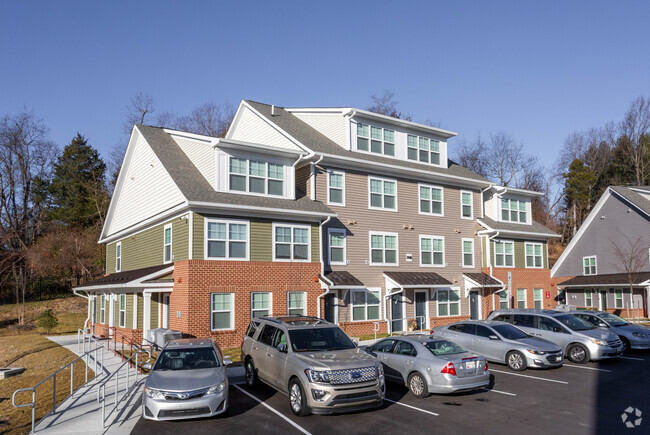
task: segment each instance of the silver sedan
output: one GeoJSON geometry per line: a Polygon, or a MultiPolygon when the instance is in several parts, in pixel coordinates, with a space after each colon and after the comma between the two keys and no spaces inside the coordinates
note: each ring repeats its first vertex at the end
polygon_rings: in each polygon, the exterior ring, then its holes
{"type": "Polygon", "coordinates": [[[608,330],[618,335],[623,343],[623,350],[626,351],[630,349],[645,350],[650,349],[650,328],[640,325],[632,324],[628,322],[620,317],[608,312],[600,311],[572,311],[568,313],[587,321],[597,327],[608,330]]]}
{"type": "Polygon", "coordinates": [[[562,366],[564,357],[562,350],[556,344],[538,337],[532,337],[516,327],[504,322],[496,321],[464,321],[435,328],[430,332],[434,336],[448,339],[474,352],[484,355],[490,361],[507,364],[511,370],[520,371],[530,367],[542,368],[562,366]]]}
{"type": "Polygon", "coordinates": [[[490,382],[490,375],[485,358],[471,353],[458,345],[447,340],[434,338],[421,334],[385,338],[366,348],[367,352],[377,357],[384,367],[384,372],[387,380],[392,380],[406,385],[416,397],[425,397],[432,393],[442,394],[473,390],[487,387],[490,382]]]}

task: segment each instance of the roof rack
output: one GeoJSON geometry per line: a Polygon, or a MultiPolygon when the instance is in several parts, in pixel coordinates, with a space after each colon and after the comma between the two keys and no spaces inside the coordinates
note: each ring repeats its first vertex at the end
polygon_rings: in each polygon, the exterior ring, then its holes
{"type": "Polygon", "coordinates": [[[260,318],[279,324],[293,324],[291,325],[303,324],[309,321],[314,322],[314,324],[331,324],[331,322],[321,318],[313,316],[294,315],[288,314],[283,315],[271,316],[261,316],[260,318]]]}

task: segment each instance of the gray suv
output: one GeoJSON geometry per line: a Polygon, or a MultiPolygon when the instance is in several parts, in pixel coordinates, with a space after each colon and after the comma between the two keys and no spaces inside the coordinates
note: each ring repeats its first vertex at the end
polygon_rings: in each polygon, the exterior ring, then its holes
{"type": "Polygon", "coordinates": [[[252,320],[242,341],[241,358],[245,367],[246,384],[253,386],[259,380],[281,392],[289,395],[291,411],[298,416],[353,411],[381,406],[385,392],[384,372],[381,363],[375,358],[357,347],[353,341],[336,325],[319,318],[300,316],[260,317],[252,320]]]}
{"type": "Polygon", "coordinates": [[[585,321],[565,312],[561,312],[549,310],[523,309],[507,309],[494,311],[488,316],[488,320],[494,320],[507,322],[516,326],[528,334],[542,338],[554,343],[564,350],[567,358],[572,362],[582,364],[592,360],[594,361],[619,356],[623,350],[622,342],[617,335],[598,328],[585,321]]]}

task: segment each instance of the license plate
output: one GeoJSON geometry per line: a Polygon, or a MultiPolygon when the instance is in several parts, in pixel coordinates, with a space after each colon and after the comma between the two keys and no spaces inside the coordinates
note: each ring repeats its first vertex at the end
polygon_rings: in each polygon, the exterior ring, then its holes
{"type": "Polygon", "coordinates": [[[469,362],[465,362],[465,368],[468,369],[475,369],[477,366],[477,361],[467,361],[469,362]]]}

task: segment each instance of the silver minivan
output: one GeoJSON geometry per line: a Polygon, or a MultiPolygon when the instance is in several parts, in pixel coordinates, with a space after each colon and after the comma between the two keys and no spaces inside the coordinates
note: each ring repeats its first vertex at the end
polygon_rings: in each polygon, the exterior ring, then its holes
{"type": "Polygon", "coordinates": [[[631,324],[620,317],[608,312],[602,311],[570,311],[573,315],[587,321],[597,327],[603,328],[618,335],[622,342],[625,351],[629,349],[645,350],[650,349],[650,328],[641,325],[631,324]]]}
{"type": "Polygon", "coordinates": [[[549,310],[521,309],[507,309],[494,311],[488,316],[488,320],[494,320],[503,321],[514,325],[531,335],[543,338],[556,344],[565,350],[565,355],[570,361],[580,364],[619,356],[623,351],[623,344],[617,335],[598,328],[589,323],[570,314],[549,310]]]}

